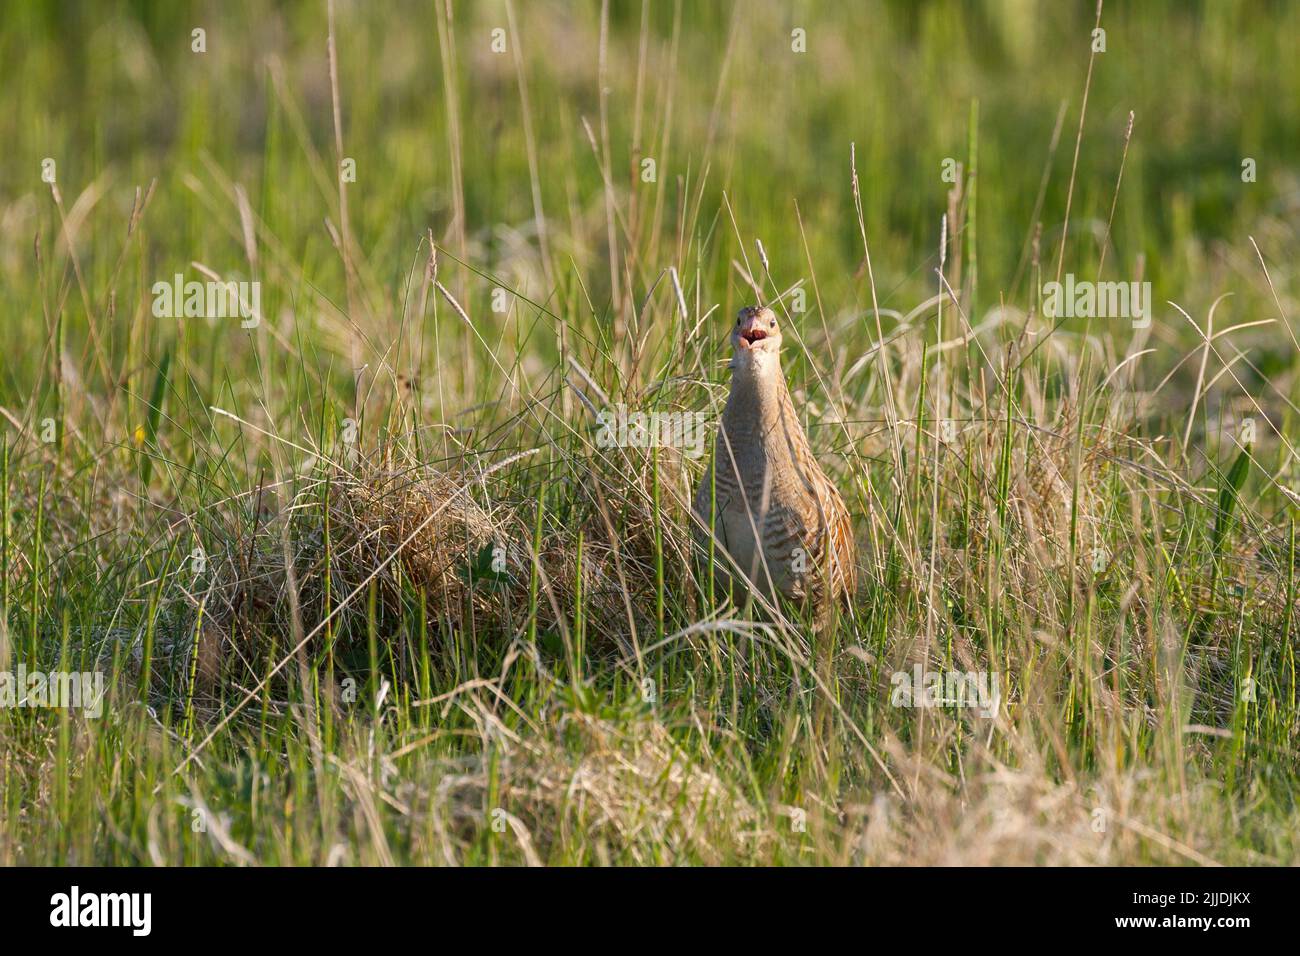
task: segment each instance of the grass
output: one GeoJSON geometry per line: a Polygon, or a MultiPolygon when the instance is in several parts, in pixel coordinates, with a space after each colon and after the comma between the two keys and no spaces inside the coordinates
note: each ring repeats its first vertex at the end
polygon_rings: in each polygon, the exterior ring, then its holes
{"type": "Polygon", "coordinates": [[[9,352],[1,373],[0,670],[102,670],[110,692],[101,718],[66,709],[0,708],[0,863],[55,864],[500,864],[1297,863],[1297,848],[1295,332],[1300,69],[1289,54],[1298,10],[1256,3],[1114,5],[1101,12],[1106,52],[1090,51],[1095,11],[1031,2],[872,4],[843,12],[768,4],[294,4],[148,5],[120,2],[17,6],[0,27],[0,54],[11,76],[0,115],[0,311],[9,352]],[[687,507],[704,463],[676,448],[601,448],[594,411],[606,406],[717,413],[726,394],[725,334],[739,305],[780,299],[790,379],[817,455],[850,504],[860,553],[859,594],[833,633],[817,639],[797,620],[726,606],[692,557],[687,507]],[[1060,275],[1154,283],[1153,322],[1045,317],[1042,286],[1060,275]],[[262,322],[154,317],[152,285],[176,275],[259,281],[262,322]],[[895,678],[915,667],[994,674],[1003,696],[996,718],[953,704],[898,707],[895,678]]]}

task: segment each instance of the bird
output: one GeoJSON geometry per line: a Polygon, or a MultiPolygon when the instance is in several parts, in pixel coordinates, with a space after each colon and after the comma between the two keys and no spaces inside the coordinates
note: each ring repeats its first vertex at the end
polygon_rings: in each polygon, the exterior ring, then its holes
{"type": "Polygon", "coordinates": [[[698,542],[715,542],[714,581],[739,604],[755,592],[770,600],[779,595],[808,609],[816,630],[826,627],[836,605],[849,603],[856,587],[856,555],[849,512],[839,492],[816,461],[793,403],[781,365],[782,332],[776,315],[769,306],[746,306],[740,310],[730,337],[732,348],[730,393],[721,417],[711,461],[697,489],[693,504],[698,542]],[[719,548],[731,561],[715,553],[719,548]]]}

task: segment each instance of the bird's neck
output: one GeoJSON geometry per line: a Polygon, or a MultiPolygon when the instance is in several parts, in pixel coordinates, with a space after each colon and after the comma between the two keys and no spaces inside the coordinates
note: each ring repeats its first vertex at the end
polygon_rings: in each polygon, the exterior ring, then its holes
{"type": "Polygon", "coordinates": [[[736,364],[732,371],[731,390],[723,418],[737,424],[744,422],[759,426],[772,424],[781,419],[790,407],[787,384],[778,357],[760,365],[755,363],[736,364]]]}

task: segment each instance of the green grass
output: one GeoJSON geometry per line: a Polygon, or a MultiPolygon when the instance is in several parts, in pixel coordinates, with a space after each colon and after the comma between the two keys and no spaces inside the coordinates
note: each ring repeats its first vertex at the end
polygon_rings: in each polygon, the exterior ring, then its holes
{"type": "Polygon", "coordinates": [[[1102,13],[1107,49],[1090,57],[1093,10],[1019,0],[957,4],[527,4],[334,3],[332,33],[328,4],[16,4],[1,24],[0,290],[2,431],[0,669],[103,670],[111,691],[104,712],[0,708],[0,862],[50,864],[1297,863],[1296,487],[1299,68],[1292,53],[1300,7],[1262,2],[1113,4],[1102,13]],[[737,308],[759,296],[783,304],[787,372],[819,458],[850,504],[860,553],[859,594],[834,633],[816,639],[796,618],[727,607],[692,558],[687,507],[704,462],[672,449],[599,448],[593,408],[717,411],[726,394],[725,337],[737,308]],[[1081,279],[1152,281],[1153,325],[1042,316],[1041,285],[1068,271],[1081,279]],[[260,282],[262,323],[154,317],[152,284],[200,272],[260,282]],[[895,707],[892,679],[914,666],[997,674],[1004,700],[995,720],[963,706],[895,707]]]}

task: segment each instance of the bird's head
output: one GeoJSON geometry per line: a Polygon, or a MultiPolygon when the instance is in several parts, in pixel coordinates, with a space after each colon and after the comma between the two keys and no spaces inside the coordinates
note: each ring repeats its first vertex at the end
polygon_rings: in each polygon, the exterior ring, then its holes
{"type": "Polygon", "coordinates": [[[782,339],[779,323],[773,310],[767,307],[746,306],[740,310],[731,337],[733,352],[732,368],[759,371],[779,367],[779,355],[782,339]]]}

